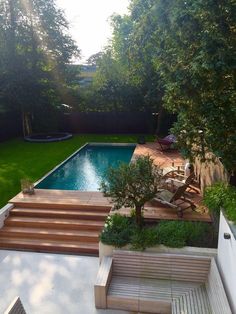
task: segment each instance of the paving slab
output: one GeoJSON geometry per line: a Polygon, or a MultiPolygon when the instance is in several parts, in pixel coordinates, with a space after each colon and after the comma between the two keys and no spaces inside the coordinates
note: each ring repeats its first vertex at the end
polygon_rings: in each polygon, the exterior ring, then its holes
{"type": "Polygon", "coordinates": [[[99,259],[95,257],[54,254],[24,252],[0,250],[0,313],[3,313],[16,296],[20,296],[27,314],[123,314],[131,313],[131,312],[112,310],[99,310],[94,307],[94,292],[93,288],[99,265],[99,259]]]}

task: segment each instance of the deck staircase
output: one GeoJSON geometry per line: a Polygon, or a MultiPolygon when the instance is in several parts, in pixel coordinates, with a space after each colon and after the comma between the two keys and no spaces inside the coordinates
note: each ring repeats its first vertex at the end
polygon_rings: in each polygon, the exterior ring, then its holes
{"type": "Polygon", "coordinates": [[[98,255],[98,249],[99,235],[104,225],[104,222],[110,210],[109,206],[58,204],[53,204],[21,202],[15,203],[13,208],[11,209],[9,217],[5,221],[4,226],[0,231],[0,248],[40,252],[80,254],[98,255]]]}

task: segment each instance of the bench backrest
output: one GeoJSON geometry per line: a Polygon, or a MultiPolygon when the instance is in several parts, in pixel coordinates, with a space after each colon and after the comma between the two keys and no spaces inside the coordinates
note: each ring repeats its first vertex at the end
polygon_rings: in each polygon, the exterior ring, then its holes
{"type": "Polygon", "coordinates": [[[159,279],[167,279],[205,283],[207,279],[211,261],[211,257],[185,255],[169,254],[138,252],[122,250],[114,250],[113,255],[113,275],[124,276],[137,277],[159,279]]]}
{"type": "Polygon", "coordinates": [[[208,279],[206,283],[206,288],[211,307],[214,314],[232,314],[224,288],[216,263],[214,258],[212,258],[211,264],[208,276],[208,279]]]}

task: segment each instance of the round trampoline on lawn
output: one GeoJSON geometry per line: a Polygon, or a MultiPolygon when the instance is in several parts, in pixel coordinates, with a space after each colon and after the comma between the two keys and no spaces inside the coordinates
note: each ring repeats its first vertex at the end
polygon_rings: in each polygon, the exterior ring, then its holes
{"type": "Polygon", "coordinates": [[[57,132],[53,133],[45,133],[35,134],[28,136],[24,137],[24,141],[25,140],[29,142],[50,142],[61,141],[69,139],[72,137],[72,134],[65,132],[57,132]]]}

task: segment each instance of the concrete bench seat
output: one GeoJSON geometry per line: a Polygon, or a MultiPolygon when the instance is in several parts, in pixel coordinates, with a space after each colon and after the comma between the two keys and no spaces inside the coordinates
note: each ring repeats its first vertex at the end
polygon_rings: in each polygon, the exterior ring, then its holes
{"type": "Polygon", "coordinates": [[[229,306],[214,258],[203,256],[197,256],[170,254],[161,254],[137,252],[121,250],[115,250],[113,257],[104,257],[100,267],[95,288],[95,304],[97,308],[107,308],[149,313],[171,314],[228,314],[232,313],[229,306]]]}

